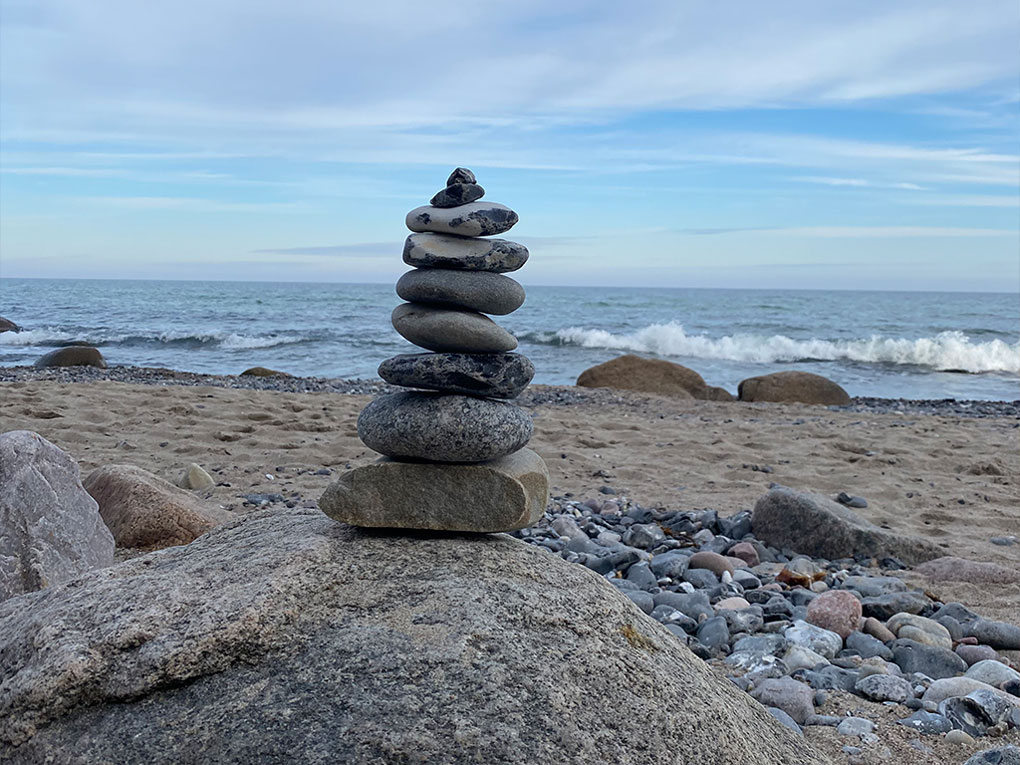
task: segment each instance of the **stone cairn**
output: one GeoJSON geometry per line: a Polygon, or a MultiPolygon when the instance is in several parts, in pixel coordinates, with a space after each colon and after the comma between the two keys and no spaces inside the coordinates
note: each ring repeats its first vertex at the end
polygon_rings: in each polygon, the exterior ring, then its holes
{"type": "Polygon", "coordinates": [[[345,473],[325,491],[319,503],[324,513],[337,520],[360,526],[482,532],[507,531],[530,526],[544,514],[548,496],[549,474],[542,458],[526,447],[534,428],[529,414],[511,402],[528,384],[536,371],[528,358],[514,351],[518,340],[484,314],[507,315],[523,305],[526,295],[520,284],[503,274],[521,269],[530,255],[524,245],[491,236],[507,232],[518,220],[518,214],[502,204],[479,201],[485,193],[470,170],[458,167],[428,206],[418,207],[406,215],[406,226],[413,232],[404,244],[403,261],[413,267],[396,283],[396,292],[405,302],[392,311],[392,325],[403,338],[431,352],[399,355],[382,362],[378,373],[386,382],[413,390],[379,396],[363,410],[358,420],[358,435],[367,446],[385,456],[376,462],[345,473]]]}

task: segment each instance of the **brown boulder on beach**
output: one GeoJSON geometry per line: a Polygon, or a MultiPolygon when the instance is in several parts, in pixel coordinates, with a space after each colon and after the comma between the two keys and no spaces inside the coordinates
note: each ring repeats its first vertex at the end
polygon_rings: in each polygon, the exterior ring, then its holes
{"type": "Polygon", "coordinates": [[[825,405],[845,405],[851,402],[850,397],[844,389],[836,383],[822,376],[811,373],[798,371],[786,371],[746,379],[740,382],[738,388],[738,397],[740,401],[751,402],[794,402],[825,405]]]}
{"type": "Polygon", "coordinates": [[[84,488],[98,504],[101,517],[112,533],[118,547],[147,549],[151,550],[190,543],[194,539],[234,516],[226,511],[218,511],[203,504],[191,494],[140,468],[128,465],[109,465],[94,470],[83,481],[84,488]]]}
{"type": "Polygon", "coordinates": [[[291,377],[290,374],[283,372],[260,366],[256,366],[247,369],[241,373],[241,376],[272,377],[276,376],[287,377],[291,377]]]}
{"type": "Polygon", "coordinates": [[[90,346],[76,345],[58,349],[46,354],[37,360],[34,365],[36,368],[55,367],[86,366],[101,368],[107,368],[107,364],[99,349],[90,346]]]}
{"type": "Polygon", "coordinates": [[[600,388],[610,388],[668,395],[683,398],[724,401],[734,399],[725,389],[707,385],[699,373],[684,366],[660,359],[649,359],[630,354],[626,354],[585,370],[578,378],[576,384],[581,387],[600,388]]]}
{"type": "Polygon", "coordinates": [[[0,333],[11,331],[16,333],[22,331],[18,325],[12,321],[4,317],[0,316],[0,333]]]}

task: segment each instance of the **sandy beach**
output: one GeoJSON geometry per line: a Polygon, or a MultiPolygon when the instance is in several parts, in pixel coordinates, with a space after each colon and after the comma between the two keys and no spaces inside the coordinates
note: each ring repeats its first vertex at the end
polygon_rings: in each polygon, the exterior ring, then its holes
{"type": "MultiPolygon", "coordinates": [[[[920,408],[870,405],[863,411],[838,411],[816,406],[686,400],[602,389],[532,386],[520,400],[536,419],[532,447],[544,457],[550,469],[554,498],[624,497],[650,508],[676,510],[716,509],[722,517],[747,509],[774,483],[833,496],[842,491],[867,498],[868,507],[856,511],[878,526],[931,539],[948,555],[1020,569],[1020,545],[992,544],[991,538],[1020,534],[1020,420],[1012,416],[951,416],[921,413],[920,408]]],[[[371,396],[365,393],[276,391],[272,382],[208,378],[209,383],[255,385],[263,390],[195,384],[157,385],[106,381],[68,382],[39,379],[0,383],[0,430],[33,429],[78,459],[83,475],[102,465],[130,464],[175,481],[189,463],[199,463],[218,483],[201,494],[207,502],[240,515],[264,503],[272,508],[311,507],[337,474],[377,458],[357,439],[356,418],[371,396]]],[[[943,601],[961,601],[985,617],[1019,624],[1020,575],[1007,582],[928,581],[908,571],[894,572],[943,601]]],[[[959,751],[936,739],[924,738],[929,752],[915,752],[908,743],[910,731],[889,724],[883,739],[901,762],[953,762],[959,751]]],[[[833,692],[827,713],[842,715],[866,710],[875,719],[894,720],[894,712],[851,695],[833,692]]],[[[808,739],[834,757],[845,742],[832,728],[812,727],[808,739]]],[[[368,391],[383,386],[359,382],[347,388],[368,391]]]]}

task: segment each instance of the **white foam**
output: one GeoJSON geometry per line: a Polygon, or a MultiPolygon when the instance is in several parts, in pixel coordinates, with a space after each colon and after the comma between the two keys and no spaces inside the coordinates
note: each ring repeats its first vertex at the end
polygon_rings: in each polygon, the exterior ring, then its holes
{"type": "Polygon", "coordinates": [[[874,336],[864,339],[834,341],[819,339],[798,340],[782,335],[767,336],[748,334],[711,338],[704,335],[688,335],[679,323],[650,325],[630,334],[614,334],[604,330],[575,327],[564,328],[540,340],[576,345],[587,348],[605,348],[658,354],[664,356],[690,357],[762,363],[805,360],[846,361],[926,366],[938,370],[963,370],[969,372],[1005,372],[1020,373],[1020,341],[1012,345],[1000,340],[973,342],[960,331],[943,332],[932,338],[909,339],[874,336]]]}

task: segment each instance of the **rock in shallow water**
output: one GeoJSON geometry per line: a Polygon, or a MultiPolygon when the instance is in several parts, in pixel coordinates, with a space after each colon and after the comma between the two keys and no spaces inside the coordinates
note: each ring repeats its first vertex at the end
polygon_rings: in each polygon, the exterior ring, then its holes
{"type": "Polygon", "coordinates": [[[391,314],[392,324],[399,334],[415,345],[437,352],[478,353],[499,353],[514,350],[518,344],[514,336],[482,314],[472,311],[438,308],[412,303],[405,303],[396,307],[391,314]]]}
{"type": "MultiPolygon", "coordinates": [[[[529,526],[543,516],[548,496],[549,475],[544,461],[531,449],[522,449],[512,454],[489,462],[464,465],[445,465],[401,462],[386,458],[344,474],[326,490],[319,502],[320,508],[331,518],[357,526],[479,532],[509,531],[529,526]]],[[[648,596],[649,612],[652,596],[648,596]]]]}
{"type": "Polygon", "coordinates": [[[501,273],[516,271],[528,261],[529,253],[524,245],[504,239],[468,239],[456,236],[430,233],[420,233],[408,236],[404,244],[403,259],[406,264],[420,268],[433,268],[451,270],[483,271],[501,273]]]}
{"type": "Polygon", "coordinates": [[[35,368],[56,367],[89,366],[91,367],[107,368],[107,364],[100,351],[96,348],[88,346],[69,346],[51,351],[38,359],[34,364],[35,368]]]}
{"type": "Polygon", "coordinates": [[[330,520],[316,510],[258,511],[187,546],[135,558],[65,586],[0,605],[0,701],[0,759],[10,762],[334,763],[341,762],[631,763],[709,762],[727,765],[821,764],[820,756],[636,609],[598,575],[505,536],[448,536],[365,532],[330,520]],[[585,672],[552,674],[549,668],[571,666],[585,656],[585,672]]]}
{"type": "Polygon", "coordinates": [[[535,369],[528,357],[515,353],[486,354],[448,353],[424,353],[420,354],[402,354],[386,360],[379,366],[378,373],[382,379],[393,385],[496,398],[512,399],[524,390],[535,374],[535,369]]]}
{"type": "Polygon", "coordinates": [[[525,301],[525,291],[519,283],[509,277],[496,273],[480,271],[457,271],[446,269],[415,269],[404,274],[396,283],[396,292],[403,299],[410,302],[466,309],[488,314],[505,315],[517,310],[525,301]]]}
{"type": "Polygon", "coordinates": [[[532,436],[533,426],[531,418],[524,410],[510,403],[468,396],[408,391],[381,396],[372,401],[360,414],[357,425],[359,438],[368,446],[381,454],[400,459],[417,459],[435,462],[483,462],[510,454],[525,446],[532,436]]]}
{"type": "Polygon", "coordinates": [[[502,204],[491,202],[473,202],[452,208],[441,208],[429,206],[418,207],[408,213],[405,220],[408,230],[419,233],[427,232],[456,235],[466,237],[479,237],[504,233],[514,226],[519,220],[517,213],[502,204]]]}

